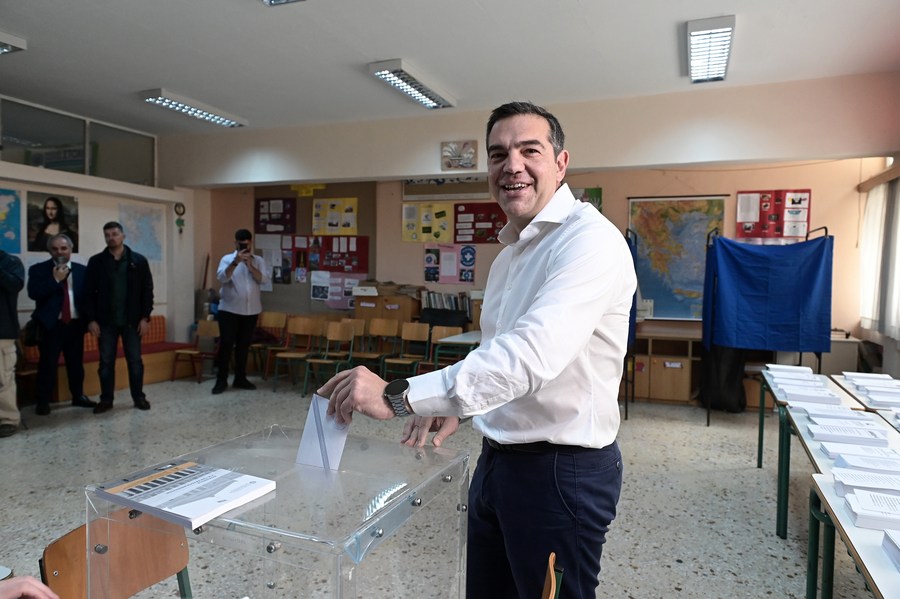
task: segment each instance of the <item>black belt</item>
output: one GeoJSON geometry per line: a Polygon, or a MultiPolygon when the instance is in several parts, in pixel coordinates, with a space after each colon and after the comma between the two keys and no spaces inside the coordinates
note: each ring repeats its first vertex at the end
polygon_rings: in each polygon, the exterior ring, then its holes
{"type": "Polygon", "coordinates": [[[532,454],[555,453],[576,453],[590,451],[596,451],[596,448],[579,446],[565,445],[555,444],[548,441],[540,441],[528,443],[502,444],[490,438],[484,437],[485,442],[493,449],[499,452],[508,453],[527,453],[532,454]]]}

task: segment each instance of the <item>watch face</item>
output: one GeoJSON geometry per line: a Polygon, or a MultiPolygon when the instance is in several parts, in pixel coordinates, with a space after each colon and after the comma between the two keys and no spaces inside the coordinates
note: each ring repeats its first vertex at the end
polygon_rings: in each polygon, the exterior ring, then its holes
{"type": "Polygon", "coordinates": [[[409,382],[405,379],[399,379],[390,382],[385,389],[385,395],[390,396],[399,396],[408,391],[409,387],[409,382]]]}

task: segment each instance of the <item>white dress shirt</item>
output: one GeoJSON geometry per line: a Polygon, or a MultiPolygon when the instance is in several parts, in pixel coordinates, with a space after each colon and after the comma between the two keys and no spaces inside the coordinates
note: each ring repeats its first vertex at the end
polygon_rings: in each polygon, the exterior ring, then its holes
{"type": "Polygon", "coordinates": [[[233,271],[230,278],[227,274],[227,269],[237,258],[238,251],[234,251],[221,259],[217,270],[217,278],[221,285],[219,309],[239,315],[254,315],[262,312],[260,285],[268,283],[270,279],[264,259],[258,255],[253,255],[254,264],[262,274],[262,279],[258,284],[248,268],[242,261],[233,271]]]}
{"type": "Polygon", "coordinates": [[[481,315],[482,343],[462,361],[441,370],[410,378],[409,402],[417,415],[474,415],[474,427],[485,436],[502,444],[547,441],[558,444],[603,448],[615,440],[620,421],[617,399],[626,350],[630,310],[637,283],[632,258],[622,233],[590,204],[577,201],[564,183],[540,213],[519,233],[511,223],[502,228],[499,239],[505,246],[490,268],[481,315]]]}

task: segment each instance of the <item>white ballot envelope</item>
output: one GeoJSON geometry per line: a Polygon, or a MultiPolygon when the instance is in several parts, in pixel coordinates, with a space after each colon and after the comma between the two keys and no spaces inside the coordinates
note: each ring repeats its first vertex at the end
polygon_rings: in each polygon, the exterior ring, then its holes
{"type": "Polygon", "coordinates": [[[299,446],[296,463],[323,468],[327,470],[338,470],[349,430],[349,424],[338,425],[333,417],[325,416],[329,400],[313,393],[304,429],[299,446]]]}

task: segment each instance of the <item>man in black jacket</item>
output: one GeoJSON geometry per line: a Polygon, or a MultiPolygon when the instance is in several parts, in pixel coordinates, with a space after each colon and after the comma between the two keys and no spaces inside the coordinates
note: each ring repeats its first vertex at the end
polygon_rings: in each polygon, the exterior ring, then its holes
{"type": "Polygon", "coordinates": [[[143,392],[143,363],[141,357],[141,338],[149,328],[150,315],[153,307],[153,283],[147,259],[124,244],[125,235],[121,224],[113,221],[104,225],[103,230],[107,248],[89,259],[86,274],[86,287],[85,316],[88,322],[88,330],[98,338],[100,361],[98,373],[101,385],[100,403],[93,409],[96,415],[112,409],[115,387],[115,369],[117,342],[121,336],[128,371],[130,390],[135,407],[141,410],[150,410],[150,405],[143,392]]]}
{"type": "Polygon", "coordinates": [[[70,261],[74,243],[66,234],[57,234],[48,238],[47,247],[52,259],[35,264],[29,268],[27,288],[29,297],[34,300],[36,306],[32,316],[39,324],[41,329],[36,397],[36,415],[49,415],[51,395],[57,380],[58,361],[60,353],[64,354],[69,388],[74,406],[92,408],[98,405],[83,395],[84,366],[83,353],[85,326],[83,312],[86,266],[70,261]]]}
{"type": "Polygon", "coordinates": [[[0,250],[0,437],[11,436],[16,432],[20,423],[20,415],[17,404],[15,377],[15,368],[17,356],[15,342],[19,333],[17,306],[18,293],[24,287],[25,273],[23,264],[19,258],[0,250]]]}

